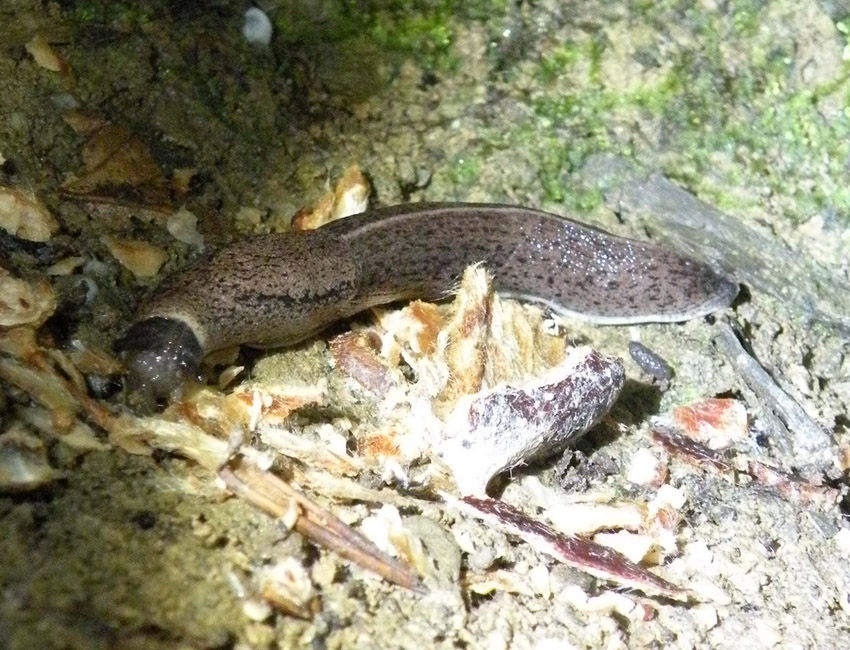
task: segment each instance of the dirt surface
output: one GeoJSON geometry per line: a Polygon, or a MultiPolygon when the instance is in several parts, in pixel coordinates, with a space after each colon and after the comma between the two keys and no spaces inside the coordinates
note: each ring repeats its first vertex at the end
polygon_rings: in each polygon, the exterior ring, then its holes
{"type": "MultiPolygon", "coordinates": [[[[168,182],[192,168],[187,189],[165,189],[171,210],[190,209],[209,249],[250,233],[284,230],[295,211],[314,201],[354,162],[367,173],[374,187],[373,204],[448,200],[522,203],[579,218],[626,236],[662,237],[737,272],[746,289],[722,320],[742,333],[747,348],[823,437],[813,448],[723,350],[721,326],[710,321],[616,329],[569,324],[570,338],[622,357],[635,336],[670,362],[676,376],[663,394],[627,359],[627,387],[609,419],[563,458],[519,472],[503,496],[523,503],[522,477],[537,476],[545,486],[647,502],[655,492],[625,479],[636,451],[652,448],[647,418],[704,397],[735,397],[746,403],[750,432],[735,448],[755,459],[839,491],[838,504],[783,494],[739,473],[733,478],[672,458],[668,481],[685,495],[675,547],[658,573],[703,595],[687,604],[628,593],[647,611],[644,617],[576,604],[574,585],[595,596],[612,586],[547,558],[516,539],[433,505],[401,510],[404,521],[437,560],[423,595],[393,587],[315,547],[240,501],[225,498],[211,475],[184,459],[161,453],[139,457],[118,449],[80,454],[51,442],[49,461],[64,477],[34,492],[0,495],[0,647],[6,648],[536,648],[844,648],[850,643],[850,528],[846,516],[850,367],[847,289],[850,278],[850,103],[850,4],[837,1],[624,2],[263,2],[276,29],[270,46],[248,44],[242,35],[244,4],[217,0],[203,3],[5,0],[0,6],[0,169],[2,183],[35,193],[61,225],[47,244],[24,243],[2,232],[1,265],[19,277],[36,278],[60,258],[78,254],[87,261],[75,274],[51,278],[60,306],[41,334],[59,348],[76,339],[108,350],[146,291],[198,254],[196,248],[169,235],[166,216],[139,201],[94,204],[68,195],[60,186],[85,174],[84,137],[70,128],[62,114],[75,108],[123,127],[146,148],[168,182]],[[245,615],[239,578],[283,555],[302,561],[322,598],[313,620],[245,615]],[[116,262],[101,237],[105,234],[151,242],[168,253],[157,275],[140,279],[116,262]],[[501,568],[521,582],[542,565],[548,587],[472,593],[463,577],[501,568]],[[662,177],[703,201],[702,225],[664,220],[662,177]],[[37,33],[44,35],[71,72],[53,72],[37,64],[25,47],[37,33]]],[[[307,354],[315,367],[327,352],[318,344],[266,358],[267,369],[307,354]]],[[[337,502],[316,496],[355,525],[379,506],[337,502]]],[[[27,395],[4,384],[1,408],[4,430],[27,395]]],[[[368,405],[338,409],[368,420],[368,405]]]]}

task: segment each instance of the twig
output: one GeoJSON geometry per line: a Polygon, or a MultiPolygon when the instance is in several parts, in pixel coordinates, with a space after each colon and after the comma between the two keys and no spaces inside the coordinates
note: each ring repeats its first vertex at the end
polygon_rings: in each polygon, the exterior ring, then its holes
{"type": "Polygon", "coordinates": [[[787,428],[786,432],[778,431],[782,437],[776,441],[802,465],[810,464],[822,469],[830,463],[832,458],[832,441],[830,435],[817,424],[792,397],[785,393],[763,367],[745,350],[735,331],[729,324],[721,322],[718,326],[718,335],[716,339],[721,349],[749,387],[771,412],[775,413],[787,428]]]}
{"type": "Polygon", "coordinates": [[[335,551],[355,563],[376,573],[390,582],[415,591],[424,591],[422,584],[407,566],[383,552],[374,544],[333,515],[308,499],[283,480],[271,473],[264,471],[243,459],[236,459],[219,471],[219,476],[232,492],[275,517],[282,518],[290,511],[289,504],[293,501],[301,512],[294,525],[295,530],[315,543],[335,551]]]}
{"type": "Polygon", "coordinates": [[[649,594],[657,594],[678,600],[686,600],[687,595],[685,591],[631,561],[619,552],[587,539],[558,533],[549,526],[500,500],[488,498],[464,497],[459,499],[443,493],[443,498],[449,506],[465,514],[470,515],[510,534],[518,536],[534,548],[578,569],[631,588],[639,589],[649,594]]]}

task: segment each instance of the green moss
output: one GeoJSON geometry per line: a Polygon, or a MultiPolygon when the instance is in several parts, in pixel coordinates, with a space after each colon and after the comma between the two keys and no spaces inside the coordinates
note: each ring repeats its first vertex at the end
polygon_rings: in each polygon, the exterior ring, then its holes
{"type": "Polygon", "coordinates": [[[589,54],[585,45],[577,43],[574,41],[567,41],[549,53],[545,54],[541,59],[539,67],[536,73],[537,80],[543,84],[548,84],[555,80],[567,70],[571,69],[576,63],[589,54]]]}
{"type": "Polygon", "coordinates": [[[754,34],[758,30],[761,23],[761,9],[763,4],[763,0],[738,0],[734,4],[732,15],[733,30],[738,34],[746,37],[754,34]]]}
{"type": "Polygon", "coordinates": [[[323,47],[343,43],[351,39],[366,39],[385,54],[413,55],[425,68],[454,69],[459,62],[453,50],[457,25],[464,20],[475,20],[493,16],[508,10],[508,2],[478,2],[466,3],[455,0],[416,0],[409,2],[398,0],[372,0],[360,1],[348,0],[340,2],[297,2],[284,4],[273,16],[276,38],[282,49],[323,47]]]}
{"type": "Polygon", "coordinates": [[[453,184],[459,188],[467,188],[471,186],[475,183],[479,176],[481,168],[481,159],[477,157],[468,155],[458,156],[452,161],[450,173],[450,177],[453,184]]]}
{"type": "Polygon", "coordinates": [[[102,3],[89,1],[81,1],[74,4],[72,10],[69,14],[70,18],[79,25],[83,25],[95,21],[100,17],[102,9],[102,3]]]}
{"type": "MultiPolygon", "coordinates": [[[[689,76],[692,81],[674,94],[673,101],[663,113],[664,120],[677,126],[677,148],[688,156],[690,165],[666,171],[699,188],[701,176],[712,172],[712,154],[716,152],[732,153],[740,167],[740,182],[766,186],[771,193],[793,196],[799,207],[793,218],[804,219],[814,212],[826,209],[846,213],[850,208],[841,178],[850,135],[850,121],[845,114],[832,119],[825,118],[817,101],[831,94],[846,90],[846,72],[837,80],[819,88],[790,90],[791,59],[785,52],[775,51],[765,59],[763,67],[746,70],[731,79],[724,71],[709,67],[685,65],[677,72],[681,77],[689,76]],[[830,175],[824,179],[815,169],[826,160],[830,175]],[[788,185],[788,178],[801,179],[793,188],[788,185]],[[812,182],[804,182],[809,175],[812,182]]],[[[726,200],[722,193],[714,197],[726,208],[735,208],[737,202],[726,200]]]]}
{"type": "Polygon", "coordinates": [[[850,17],[843,18],[835,23],[837,29],[843,36],[845,45],[842,54],[843,61],[850,61],[850,17]]]}
{"type": "MultiPolygon", "coordinates": [[[[599,71],[607,43],[599,31],[583,43],[570,40],[545,53],[533,75],[544,91],[533,93],[528,101],[535,117],[514,134],[515,146],[527,148],[537,156],[540,179],[548,200],[569,202],[579,195],[578,203],[593,206],[594,199],[577,194],[569,179],[590,153],[611,151],[647,162],[657,159],[663,171],[727,209],[743,208],[741,201],[757,202],[764,192],[792,199],[787,217],[801,222],[814,213],[826,211],[846,219],[850,211],[850,193],[844,180],[850,147],[850,67],[846,64],[835,79],[818,87],[805,87],[800,83],[793,41],[763,31],[764,3],[759,0],[733,0],[724,12],[706,11],[685,2],[633,2],[631,21],[641,20],[657,31],[675,19],[692,32],[692,41],[682,41],[662,57],[670,65],[665,75],[626,93],[608,86],[599,71]],[[655,143],[624,139],[622,126],[640,120],[664,135],[661,159],[655,143]],[[839,115],[825,114],[823,102],[839,104],[839,115]],[[725,187],[759,188],[752,192],[726,192],[725,187]]],[[[845,60],[850,58],[850,19],[836,23],[847,41],[845,60]]],[[[644,54],[648,64],[655,58],[650,47],[644,54]]]]}
{"type": "MultiPolygon", "coordinates": [[[[570,185],[569,176],[583,166],[588,156],[598,152],[612,151],[630,158],[634,153],[633,147],[614,138],[609,131],[613,116],[637,110],[659,116],[681,88],[681,80],[675,75],[668,75],[655,84],[641,87],[631,92],[619,92],[606,89],[591,66],[589,75],[596,78],[583,90],[555,97],[547,95],[539,97],[532,102],[535,115],[543,120],[542,129],[537,125],[521,134],[522,146],[537,151],[540,181],[548,201],[567,203],[571,209],[582,211],[594,210],[602,200],[597,190],[586,192],[570,185]],[[553,131],[559,135],[554,137],[549,134],[553,131]]],[[[582,49],[583,54],[590,59],[598,57],[597,47],[592,45],[582,49]]],[[[560,58],[568,65],[574,65],[577,60],[570,54],[560,58]]],[[[541,74],[545,77],[553,73],[552,69],[544,69],[541,74]]]]}
{"type": "Polygon", "coordinates": [[[78,27],[84,27],[90,24],[119,24],[124,28],[134,28],[149,22],[153,17],[155,9],[150,3],[124,2],[112,2],[108,0],[84,0],[73,3],[68,15],[72,23],[78,27]]]}

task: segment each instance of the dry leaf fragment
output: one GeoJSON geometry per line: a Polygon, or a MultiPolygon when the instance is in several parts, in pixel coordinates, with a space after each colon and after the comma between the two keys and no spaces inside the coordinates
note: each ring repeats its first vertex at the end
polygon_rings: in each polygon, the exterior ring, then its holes
{"type": "Polygon", "coordinates": [[[191,183],[196,173],[196,168],[177,168],[172,170],[172,187],[177,194],[184,197],[189,192],[191,183]]]}
{"type": "Polygon", "coordinates": [[[554,336],[546,332],[542,311],[536,307],[520,304],[511,300],[502,300],[497,294],[492,301],[486,366],[485,371],[485,382],[489,385],[520,380],[530,375],[538,375],[563,362],[566,350],[566,338],[562,336],[554,336]]]}
{"type": "Polygon", "coordinates": [[[532,585],[528,575],[502,569],[498,569],[479,573],[470,573],[465,576],[463,584],[467,589],[473,593],[481,595],[487,595],[497,591],[522,595],[530,597],[537,595],[532,585]]]}
{"type": "Polygon", "coordinates": [[[168,421],[160,417],[149,417],[141,418],[124,413],[111,421],[108,427],[109,439],[112,444],[131,454],[142,455],[150,455],[154,448],[181,454],[211,471],[217,470],[228,458],[229,450],[227,441],[209,435],[200,427],[185,420],[174,422],[168,421]]]}
{"type": "Polygon", "coordinates": [[[636,503],[605,504],[595,503],[560,503],[545,510],[544,514],[556,530],[565,534],[574,535],[593,533],[601,530],[618,528],[636,531],[641,529],[647,516],[646,508],[636,503]]]}
{"type": "Polygon", "coordinates": [[[728,451],[714,450],[690,437],[683,434],[680,429],[673,425],[664,424],[663,419],[659,418],[653,422],[651,436],[653,441],[659,444],[672,455],[680,457],[691,463],[713,471],[726,472],[730,470],[732,457],[728,451]]]}
{"type": "Polygon", "coordinates": [[[612,533],[600,533],[594,536],[594,541],[602,545],[615,550],[625,556],[631,561],[635,563],[645,563],[655,542],[651,536],[647,535],[633,533],[623,530],[612,533]]]}
{"type": "Polygon", "coordinates": [[[401,557],[416,570],[418,574],[423,576],[429,566],[421,540],[413,534],[405,527],[398,509],[390,504],[384,504],[377,513],[365,518],[361,524],[361,532],[381,550],[394,556],[401,557]]]}
{"type": "Polygon", "coordinates": [[[407,306],[411,319],[411,336],[409,344],[412,351],[421,355],[430,355],[436,348],[438,335],[446,322],[443,314],[437,305],[420,301],[414,301],[407,306]]]}
{"type": "Polygon", "coordinates": [[[95,374],[105,376],[117,375],[123,373],[123,366],[117,359],[101,349],[88,347],[79,340],[73,340],[71,343],[71,350],[68,351],[68,356],[73,364],[80,373],[87,374],[95,374]]]}
{"type": "Polygon", "coordinates": [[[848,469],[850,469],[850,446],[844,445],[839,448],[836,461],[837,467],[843,472],[847,472],[848,469]]]}
{"type": "Polygon", "coordinates": [[[161,248],[143,241],[119,239],[111,236],[102,236],[101,241],[120,264],[129,270],[137,277],[150,277],[155,276],[167,258],[167,253],[161,248]]]}
{"type": "Polygon", "coordinates": [[[62,276],[71,275],[77,268],[85,263],[86,258],[78,256],[69,256],[58,261],[46,269],[45,273],[49,276],[62,276]]]}
{"type": "Polygon", "coordinates": [[[56,53],[49,43],[58,39],[39,33],[26,43],[25,48],[28,53],[32,56],[37,65],[52,72],[59,72],[64,86],[69,89],[73,88],[74,82],[70,67],[64,57],[56,53]]]}
{"type": "Polygon", "coordinates": [[[62,473],[50,466],[43,441],[28,433],[20,423],[16,423],[0,436],[0,492],[25,492],[37,489],[62,477],[62,473]]]}
{"type": "Polygon", "coordinates": [[[267,425],[283,424],[293,411],[305,406],[323,403],[327,394],[327,383],[323,380],[316,385],[286,384],[264,385],[242,384],[225,397],[225,407],[230,414],[243,420],[251,431],[255,431],[261,422],[267,425]]]}
{"type": "Polygon", "coordinates": [[[229,386],[244,370],[246,366],[236,365],[230,365],[222,371],[218,377],[217,386],[219,390],[223,390],[229,386]]]}
{"type": "MultiPolygon", "coordinates": [[[[318,441],[307,436],[295,434],[280,426],[261,427],[260,439],[267,445],[283,456],[297,460],[312,468],[329,472],[335,476],[352,476],[358,474],[362,467],[360,460],[347,454],[345,447],[346,440],[334,431],[326,432],[324,436],[318,435],[318,441]]],[[[323,426],[333,429],[331,425],[327,424],[323,426]]]]}
{"type": "Polygon", "coordinates": [[[292,219],[292,228],[296,230],[308,230],[315,229],[325,224],[350,215],[364,212],[368,206],[368,198],[371,191],[371,186],[358,166],[352,165],[345,172],[333,191],[327,192],[314,206],[300,210],[292,219]]]}
{"type": "Polygon", "coordinates": [[[30,241],[43,242],[48,241],[58,228],[58,224],[49,212],[33,197],[28,195],[17,189],[0,185],[0,226],[12,235],[30,241]]]}
{"type": "Polygon", "coordinates": [[[807,502],[814,502],[832,505],[839,501],[841,494],[839,490],[808,481],[799,476],[769,466],[754,460],[750,460],[747,467],[749,474],[760,484],[772,488],[786,499],[807,502]]]}
{"type": "Polygon", "coordinates": [[[640,589],[649,594],[659,594],[682,600],[684,595],[679,588],[636,564],[618,552],[586,539],[559,534],[549,526],[500,500],[467,496],[460,500],[443,493],[442,498],[453,508],[479,519],[500,530],[518,536],[535,549],[590,574],[614,581],[627,587],[640,589]]]}
{"type": "Polygon", "coordinates": [[[345,172],[336,186],[334,193],[334,207],[333,220],[364,212],[368,206],[368,199],[371,192],[371,185],[358,165],[351,165],[345,172]]]}
{"type": "Polygon", "coordinates": [[[600,614],[616,613],[630,620],[635,620],[639,618],[643,620],[648,620],[646,611],[642,605],[638,605],[634,600],[622,594],[611,591],[604,592],[598,596],[590,597],[577,585],[570,585],[559,596],[579,611],[600,614]]]}
{"type": "Polygon", "coordinates": [[[360,455],[367,458],[405,460],[399,441],[399,432],[391,425],[383,429],[380,429],[365,436],[358,440],[357,450],[360,455]]]}
{"type": "Polygon", "coordinates": [[[62,113],[62,120],[78,134],[88,136],[105,126],[109,122],[104,118],[95,114],[86,112],[79,109],[70,109],[62,113]]]}
{"type": "Polygon", "coordinates": [[[67,64],[60,56],[55,53],[45,36],[41,34],[36,34],[25,46],[26,51],[31,55],[36,63],[43,68],[55,72],[60,72],[67,71],[67,64]]]}
{"type": "Polygon", "coordinates": [[[49,409],[54,427],[60,432],[66,432],[71,429],[75,420],[74,416],[81,406],[66,384],[51,368],[35,368],[23,365],[11,359],[0,359],[0,378],[16,386],[28,394],[34,399],[49,409]]]}
{"type": "Polygon", "coordinates": [[[33,406],[17,408],[16,414],[20,419],[39,431],[45,436],[55,438],[71,448],[80,452],[97,451],[104,451],[110,449],[109,445],[102,442],[98,439],[93,429],[87,424],[79,419],[75,419],[70,430],[62,432],[54,427],[52,415],[45,409],[33,406]]]}
{"type": "Polygon", "coordinates": [[[370,313],[382,332],[380,354],[392,365],[398,365],[401,361],[402,357],[415,368],[416,360],[433,354],[437,348],[438,336],[445,323],[444,310],[438,305],[416,300],[399,310],[373,308],[370,313]]]}
{"type": "Polygon", "coordinates": [[[142,206],[155,211],[167,214],[173,213],[169,184],[144,142],[124,127],[112,124],[107,124],[95,131],[83,147],[82,155],[87,173],[80,178],[73,178],[60,185],[60,191],[69,197],[88,201],[142,206]]]}
{"type": "Polygon", "coordinates": [[[37,327],[44,323],[53,313],[57,305],[55,295],[49,283],[44,279],[36,280],[32,283],[14,277],[7,271],[0,266],[0,327],[15,327],[23,325],[37,327]]]}
{"type": "Polygon", "coordinates": [[[325,224],[330,222],[333,210],[333,193],[327,193],[311,208],[303,208],[294,215],[291,221],[291,226],[293,230],[311,230],[316,229],[325,224]]]}

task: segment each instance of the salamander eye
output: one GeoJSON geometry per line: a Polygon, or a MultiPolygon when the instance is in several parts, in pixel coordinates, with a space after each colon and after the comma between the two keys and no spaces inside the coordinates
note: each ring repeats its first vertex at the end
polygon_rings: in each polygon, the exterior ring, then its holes
{"type": "Polygon", "coordinates": [[[121,354],[127,370],[126,397],[129,405],[143,411],[152,412],[161,400],[170,401],[179,398],[185,381],[197,378],[202,357],[202,350],[196,336],[186,324],[174,319],[154,317],[133,324],[124,336],[117,340],[114,345],[115,350],[121,354]]]}

